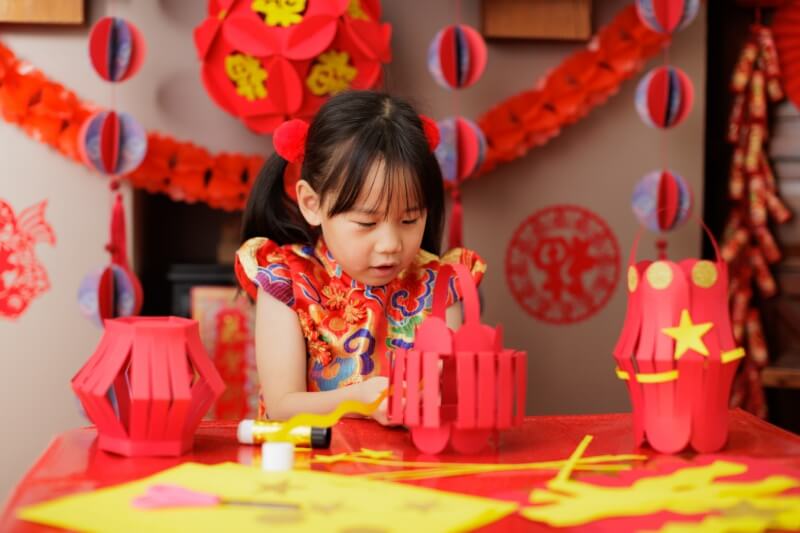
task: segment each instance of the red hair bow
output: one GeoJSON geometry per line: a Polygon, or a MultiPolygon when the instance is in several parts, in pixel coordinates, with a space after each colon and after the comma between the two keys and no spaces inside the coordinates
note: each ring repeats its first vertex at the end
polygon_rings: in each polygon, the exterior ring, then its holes
{"type": "Polygon", "coordinates": [[[298,119],[292,119],[280,125],[275,131],[273,135],[273,145],[276,151],[282,158],[291,163],[301,162],[304,156],[306,142],[309,126],[308,122],[298,119]]]}
{"type": "Polygon", "coordinates": [[[428,142],[431,152],[433,152],[438,146],[440,142],[440,132],[437,123],[431,118],[425,115],[420,114],[419,117],[422,124],[422,128],[428,142]]]}

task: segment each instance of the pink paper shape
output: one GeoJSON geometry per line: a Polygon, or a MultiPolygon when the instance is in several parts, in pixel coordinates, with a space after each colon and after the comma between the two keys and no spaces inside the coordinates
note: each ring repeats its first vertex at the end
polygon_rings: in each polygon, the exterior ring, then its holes
{"type": "Polygon", "coordinates": [[[156,509],[180,507],[202,507],[215,506],[221,504],[221,499],[216,495],[190,490],[180,486],[174,485],[151,485],[145,494],[136,498],[132,501],[132,505],[137,508],[149,510],[156,509]]]}

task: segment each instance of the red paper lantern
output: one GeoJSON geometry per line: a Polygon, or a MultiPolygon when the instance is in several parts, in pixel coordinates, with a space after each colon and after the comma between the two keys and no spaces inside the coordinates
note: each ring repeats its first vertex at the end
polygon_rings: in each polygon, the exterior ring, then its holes
{"type": "Polygon", "coordinates": [[[468,269],[462,265],[448,265],[438,276],[434,290],[432,314],[417,328],[413,350],[398,349],[394,355],[392,373],[390,377],[389,418],[394,423],[403,424],[410,428],[413,442],[417,448],[426,453],[440,453],[450,442],[455,450],[462,453],[475,453],[484,447],[490,434],[499,429],[507,429],[521,424],[525,411],[527,373],[526,368],[526,352],[503,348],[502,328],[494,328],[480,323],[478,293],[468,269]],[[445,309],[449,286],[448,268],[454,269],[463,297],[465,322],[456,332],[450,331],[445,321],[445,309]]]}
{"type": "Polygon", "coordinates": [[[188,452],[192,446],[194,433],[201,419],[226,387],[200,341],[197,321],[175,317],[136,317],[106,320],[104,334],[95,352],[72,380],[72,387],[88,416],[97,427],[99,448],[127,456],[175,456],[188,452]]]}
{"type": "Polygon", "coordinates": [[[480,127],[472,121],[463,117],[449,117],[438,122],[440,137],[440,142],[434,153],[440,165],[445,182],[454,184],[467,178],[475,172],[481,165],[486,154],[487,146],[486,139],[480,127]]]}
{"type": "Polygon", "coordinates": [[[663,453],[677,453],[689,446],[701,453],[716,452],[724,446],[728,432],[728,399],[739,359],[744,356],[744,351],[735,344],[728,307],[728,281],[727,268],[717,255],[716,261],[687,259],[677,263],[666,259],[635,262],[636,248],[634,244],[628,270],[628,306],[621,334],[613,352],[617,365],[617,376],[626,381],[633,409],[635,441],[640,446],[645,440],[656,450],[663,453]]]}
{"type": "Polygon", "coordinates": [[[87,165],[104,174],[116,175],[128,173],[136,169],[141,163],[147,152],[147,137],[144,130],[133,117],[126,113],[118,113],[111,110],[97,112],[86,119],[78,135],[78,148],[81,158],[87,165]]]}
{"type": "Polygon", "coordinates": [[[679,68],[667,66],[662,66],[654,69],[647,73],[638,84],[635,99],[637,111],[644,122],[653,127],[670,128],[682,122],[691,110],[693,103],[693,85],[689,77],[679,68]]]}
{"type": "Polygon", "coordinates": [[[252,130],[261,133],[270,133],[288,118],[310,118],[329,96],[348,89],[366,89],[374,87],[381,82],[381,67],[390,60],[390,25],[380,23],[380,3],[376,0],[306,0],[290,3],[236,0],[212,0],[209,4],[209,18],[195,29],[195,44],[202,63],[202,80],[209,94],[217,104],[231,114],[238,117],[252,130]]]}

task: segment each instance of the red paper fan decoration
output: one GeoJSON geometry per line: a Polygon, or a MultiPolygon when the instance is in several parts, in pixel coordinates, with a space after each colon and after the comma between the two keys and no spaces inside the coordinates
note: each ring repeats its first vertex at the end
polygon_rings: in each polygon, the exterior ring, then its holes
{"type": "Polygon", "coordinates": [[[469,87],[479,79],[485,68],[487,61],[487,52],[486,45],[481,35],[474,29],[466,25],[460,24],[448,26],[438,32],[429,46],[428,55],[428,67],[435,80],[443,87],[453,89],[469,87]]]}
{"type": "Polygon", "coordinates": [[[370,89],[381,82],[381,66],[390,60],[390,25],[379,23],[380,5],[377,0],[301,0],[291,3],[233,0],[209,3],[209,17],[195,29],[195,44],[202,63],[202,80],[211,98],[229,113],[239,118],[252,130],[259,133],[270,133],[289,118],[310,118],[328,97],[348,89],[370,89]]]}
{"type": "Polygon", "coordinates": [[[89,49],[92,65],[100,77],[107,81],[116,82],[124,81],[133,76],[142,65],[146,49],[145,42],[136,26],[125,20],[114,17],[103,17],[92,28],[89,40],[89,49]]]}

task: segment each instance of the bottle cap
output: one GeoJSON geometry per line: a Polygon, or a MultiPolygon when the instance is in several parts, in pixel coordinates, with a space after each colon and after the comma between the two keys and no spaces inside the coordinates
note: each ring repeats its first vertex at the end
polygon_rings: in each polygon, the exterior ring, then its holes
{"type": "Polygon", "coordinates": [[[313,427],[311,429],[311,448],[329,448],[331,443],[332,431],[330,427],[327,428],[313,427]]]}
{"type": "Polygon", "coordinates": [[[264,442],[262,445],[262,470],[274,472],[284,472],[292,470],[294,463],[294,445],[290,442],[264,442]]]}
{"type": "Polygon", "coordinates": [[[251,419],[244,419],[239,422],[237,429],[237,439],[239,443],[244,444],[254,444],[253,435],[253,430],[255,423],[255,421],[251,419]]]}

